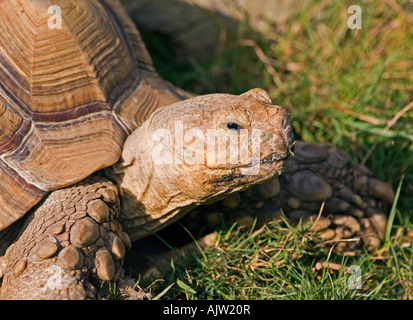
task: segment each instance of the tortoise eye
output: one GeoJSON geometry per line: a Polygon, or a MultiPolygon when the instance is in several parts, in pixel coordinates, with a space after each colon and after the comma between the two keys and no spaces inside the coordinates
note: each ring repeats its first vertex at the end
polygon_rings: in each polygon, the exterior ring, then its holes
{"type": "Polygon", "coordinates": [[[238,131],[238,130],[242,129],[242,127],[236,123],[232,122],[228,122],[230,123],[226,123],[228,124],[226,125],[229,130],[234,130],[238,131]]]}

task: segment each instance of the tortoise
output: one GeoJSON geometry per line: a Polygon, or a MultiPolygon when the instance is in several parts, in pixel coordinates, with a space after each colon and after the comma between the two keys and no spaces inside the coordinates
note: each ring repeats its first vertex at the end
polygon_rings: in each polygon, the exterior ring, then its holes
{"type": "MultiPolygon", "coordinates": [[[[74,2],[57,0],[50,11],[50,2],[44,0],[12,1],[0,0],[2,7],[0,14],[0,159],[0,253],[1,299],[98,299],[97,281],[116,281],[124,277],[122,261],[132,242],[158,231],[201,205],[212,203],[261,183],[269,181],[254,190],[259,193],[270,185],[273,191],[265,198],[296,216],[314,213],[315,204],[325,200],[333,214],[336,204],[341,214],[369,219],[373,212],[382,215],[380,207],[383,200],[392,200],[392,189],[363,166],[352,166],[342,151],[326,144],[315,145],[297,142],[295,146],[289,115],[286,110],[273,104],[269,95],[262,89],[256,88],[239,95],[218,93],[195,97],[164,80],[156,73],[139,33],[118,0],[81,0],[74,2]],[[235,158],[229,150],[234,140],[241,151],[235,158]],[[283,179],[275,180],[283,171],[287,171],[283,179]],[[288,160],[294,153],[293,161],[287,166],[288,160]],[[372,198],[371,204],[362,197],[372,198]]],[[[382,231],[382,225],[371,225],[382,231]]],[[[254,191],[246,196],[254,199],[254,191]]]]}

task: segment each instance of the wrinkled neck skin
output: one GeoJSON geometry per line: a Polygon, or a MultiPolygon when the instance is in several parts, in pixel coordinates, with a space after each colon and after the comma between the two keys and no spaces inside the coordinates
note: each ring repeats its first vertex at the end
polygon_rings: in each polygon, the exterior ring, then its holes
{"type": "MultiPolygon", "coordinates": [[[[119,221],[132,240],[138,239],[157,231],[162,228],[167,224],[177,219],[181,216],[177,201],[173,197],[180,191],[174,190],[175,183],[172,178],[168,176],[168,170],[157,170],[152,159],[151,151],[152,149],[151,138],[147,129],[148,122],[146,122],[131,134],[126,141],[124,147],[122,157],[119,162],[107,170],[106,174],[122,188],[121,211],[119,221]]],[[[180,206],[185,205],[180,202],[180,206]]]]}
{"type": "MultiPolygon", "coordinates": [[[[280,107],[271,105],[263,90],[254,89],[240,96],[217,94],[201,96],[183,101],[158,109],[138,128],[126,140],[120,162],[105,170],[106,175],[117,183],[122,189],[121,212],[119,220],[131,239],[135,240],[157,231],[177,220],[198,205],[214,202],[229,194],[243,190],[251,185],[263,182],[279,175],[285,167],[293,141],[292,131],[288,113],[280,107]],[[232,137],[238,142],[242,134],[233,127],[251,130],[258,128],[261,133],[256,140],[260,145],[258,157],[253,160],[233,162],[227,150],[232,150],[226,139],[218,140],[223,137],[232,137]],[[210,162],[204,144],[197,144],[193,132],[204,133],[213,128],[219,135],[216,149],[224,150],[227,156],[222,163],[210,162]],[[178,127],[177,123],[183,124],[183,133],[192,133],[184,138],[180,149],[176,149],[178,127]],[[245,174],[253,165],[258,164],[258,170],[253,174],[245,174]],[[198,155],[199,150],[203,156],[196,158],[191,155],[198,155]],[[164,151],[159,152],[158,146],[164,151]]],[[[247,154],[252,154],[254,143],[248,143],[246,159],[253,159],[247,154]]],[[[206,143],[212,141],[206,134],[206,143]]]]}
{"type": "Polygon", "coordinates": [[[243,190],[250,185],[247,182],[243,184],[238,182],[237,186],[223,181],[219,187],[214,186],[208,187],[210,181],[202,181],[202,176],[189,173],[185,175],[175,169],[179,166],[172,164],[155,164],[152,158],[153,143],[150,143],[151,137],[145,123],[131,134],[126,141],[121,160],[116,164],[104,171],[108,177],[117,183],[122,188],[121,211],[119,218],[120,223],[131,239],[133,241],[155,232],[176,221],[197,206],[216,201],[231,193],[243,190]],[[200,189],[203,184],[204,188],[200,189]]]}

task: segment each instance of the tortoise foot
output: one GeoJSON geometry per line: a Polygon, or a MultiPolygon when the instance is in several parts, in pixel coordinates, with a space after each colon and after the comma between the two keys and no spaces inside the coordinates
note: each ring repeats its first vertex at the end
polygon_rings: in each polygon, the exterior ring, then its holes
{"type": "Polygon", "coordinates": [[[2,260],[2,269],[4,276],[0,294],[0,299],[65,299],[78,300],[100,298],[100,293],[97,286],[103,281],[115,281],[123,276],[123,258],[130,245],[129,237],[123,232],[117,220],[119,214],[120,206],[117,187],[107,180],[97,176],[93,176],[75,185],[53,192],[42,201],[27,220],[26,227],[18,239],[7,251],[2,260]]]}
{"type": "Polygon", "coordinates": [[[195,218],[193,213],[188,214],[197,224],[208,223],[219,224],[222,219],[228,219],[237,222],[239,226],[248,227],[254,225],[259,226],[265,223],[280,219],[284,216],[292,222],[297,223],[301,220],[310,220],[311,225],[315,224],[311,230],[317,233],[321,242],[318,246],[333,247],[336,252],[348,253],[353,252],[357,249],[365,248],[372,253],[381,246],[384,238],[387,222],[387,217],[385,213],[385,205],[393,201],[394,193],[390,185],[378,179],[370,169],[358,164],[352,164],[349,157],[344,151],[329,144],[314,144],[297,141],[294,155],[290,160],[284,173],[280,177],[252,187],[240,193],[233,194],[211,206],[197,209],[200,215],[195,218]]]}

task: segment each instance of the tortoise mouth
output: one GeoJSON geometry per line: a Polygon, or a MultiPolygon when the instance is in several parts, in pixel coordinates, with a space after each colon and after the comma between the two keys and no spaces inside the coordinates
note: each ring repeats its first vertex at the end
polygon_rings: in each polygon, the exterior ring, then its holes
{"type": "MultiPolygon", "coordinates": [[[[279,154],[273,153],[258,162],[261,164],[269,163],[274,162],[278,162],[284,160],[288,160],[288,159],[291,155],[292,154],[290,150],[288,149],[285,153],[279,154]]],[[[250,164],[253,165],[253,163],[250,164]]]]}
{"type": "Polygon", "coordinates": [[[270,166],[264,171],[273,170],[271,168],[278,165],[277,171],[279,169],[283,170],[285,167],[289,158],[294,153],[289,148],[286,152],[281,154],[273,153],[266,157],[258,161],[254,161],[247,164],[243,166],[238,166],[232,169],[231,173],[222,176],[214,182],[219,182],[234,181],[238,179],[243,179],[247,176],[241,172],[241,170],[244,169],[252,168],[256,166],[258,167],[262,165],[265,166],[270,166]]]}
{"type": "Polygon", "coordinates": [[[242,167],[251,167],[260,164],[270,164],[276,162],[287,161],[292,154],[293,156],[295,147],[293,143],[290,147],[288,147],[286,152],[279,154],[281,153],[272,153],[266,157],[258,161],[253,161],[242,167]]]}
{"type": "MultiPolygon", "coordinates": [[[[295,147],[295,141],[292,141],[287,148],[286,152],[280,154],[274,153],[273,153],[262,159],[259,162],[259,164],[273,163],[274,162],[287,161],[291,155],[294,155],[295,147]]],[[[249,166],[255,165],[258,164],[258,160],[254,162],[250,163],[249,166]]]]}

